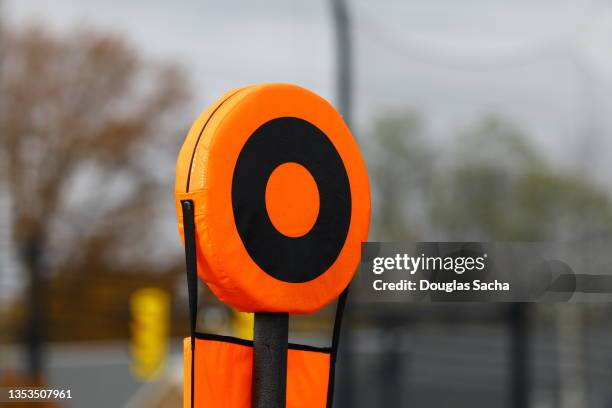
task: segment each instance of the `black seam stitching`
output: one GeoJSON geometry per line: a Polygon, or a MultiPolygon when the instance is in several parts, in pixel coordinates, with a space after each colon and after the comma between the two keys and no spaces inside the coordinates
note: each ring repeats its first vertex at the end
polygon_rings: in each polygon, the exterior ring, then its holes
{"type": "MultiPolygon", "coordinates": [[[[195,332],[195,339],[214,341],[230,343],[249,347],[253,347],[253,342],[254,341],[250,340],[223,335],[208,333],[199,333],[195,332]]],[[[299,344],[293,343],[289,343],[288,348],[293,350],[297,350],[313,352],[317,352],[326,354],[330,354],[332,351],[332,347],[321,347],[299,344]]]]}
{"type": "Polygon", "coordinates": [[[192,152],[192,155],[190,161],[188,173],[186,189],[186,193],[190,192],[189,191],[190,181],[193,164],[198,145],[207,125],[215,114],[228,100],[234,96],[239,92],[246,88],[240,88],[234,92],[221,102],[213,111],[209,116],[204,124],[201,129],[192,152]]]}

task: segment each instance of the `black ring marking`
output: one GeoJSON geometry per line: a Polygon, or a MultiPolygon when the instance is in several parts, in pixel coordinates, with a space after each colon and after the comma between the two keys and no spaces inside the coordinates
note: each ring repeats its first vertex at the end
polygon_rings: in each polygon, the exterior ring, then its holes
{"type": "Polygon", "coordinates": [[[232,182],[232,203],[235,224],[242,241],[251,258],[261,269],[274,278],[291,283],[307,282],[323,274],[336,260],[347,237],[351,215],[351,197],[349,181],[342,159],[327,136],[314,125],[302,119],[291,117],[283,117],[268,121],[257,129],[245,143],[237,159],[232,182]],[[318,216],[311,230],[301,237],[288,237],[277,230],[270,221],[265,202],[266,185],[271,174],[280,164],[294,162],[303,166],[311,173],[318,187],[320,204],[318,216]]]}

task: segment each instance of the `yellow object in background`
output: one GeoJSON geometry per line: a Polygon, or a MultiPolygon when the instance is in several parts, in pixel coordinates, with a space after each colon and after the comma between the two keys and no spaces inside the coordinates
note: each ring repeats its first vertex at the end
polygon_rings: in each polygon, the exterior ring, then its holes
{"type": "Polygon", "coordinates": [[[170,308],[170,298],[164,290],[157,288],[143,288],[134,292],[130,299],[130,306],[132,318],[131,327],[132,336],[131,351],[133,359],[131,369],[134,376],[140,380],[149,381],[156,379],[163,369],[167,357],[168,347],[170,308]]]}
{"type": "Polygon", "coordinates": [[[238,312],[240,311],[233,310],[232,322],[232,326],[235,336],[244,339],[249,340],[253,340],[254,320],[254,314],[252,313],[238,312]]]}

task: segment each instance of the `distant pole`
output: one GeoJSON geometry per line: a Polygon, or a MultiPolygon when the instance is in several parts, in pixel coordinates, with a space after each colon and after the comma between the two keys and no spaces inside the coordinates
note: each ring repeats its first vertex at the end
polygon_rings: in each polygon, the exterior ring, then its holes
{"type": "MultiPolygon", "coordinates": [[[[336,105],[343,117],[346,124],[351,128],[353,124],[352,117],[353,81],[352,68],[353,60],[351,34],[351,20],[346,0],[331,0],[331,4],[335,42],[335,67],[336,105]]],[[[353,342],[349,331],[345,330],[343,345],[339,353],[339,360],[338,371],[340,375],[335,384],[338,384],[337,401],[339,407],[353,407],[352,394],[353,373],[351,352],[353,342]]],[[[350,314],[345,311],[345,320],[350,326],[350,314]]]]}
{"type": "Polygon", "coordinates": [[[510,360],[510,406],[513,408],[528,408],[530,403],[529,341],[528,306],[522,303],[510,303],[510,360]]]}
{"type": "Polygon", "coordinates": [[[345,121],[350,128],[352,125],[352,45],[350,29],[350,25],[351,21],[346,0],[331,0],[335,34],[336,55],[336,66],[335,75],[337,106],[345,121]]]}
{"type": "Polygon", "coordinates": [[[25,344],[27,359],[27,367],[29,376],[35,384],[42,380],[43,370],[43,347],[45,336],[45,321],[44,310],[46,302],[46,293],[43,272],[43,258],[42,253],[43,239],[39,237],[27,238],[22,248],[22,259],[24,259],[30,280],[27,293],[28,299],[28,309],[25,328],[25,344]]]}

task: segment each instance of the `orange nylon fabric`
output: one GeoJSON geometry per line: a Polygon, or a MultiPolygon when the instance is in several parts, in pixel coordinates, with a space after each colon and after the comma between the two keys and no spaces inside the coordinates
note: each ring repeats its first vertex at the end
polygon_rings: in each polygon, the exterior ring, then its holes
{"type": "Polygon", "coordinates": [[[184,373],[183,390],[183,408],[191,408],[191,361],[192,357],[191,348],[191,338],[185,338],[183,344],[184,362],[183,375],[184,373]]]}
{"type": "MultiPolygon", "coordinates": [[[[194,200],[197,244],[198,274],[221,301],[245,312],[274,312],[309,313],[319,309],[338,297],[352,279],[360,260],[361,242],[367,240],[370,215],[370,193],[366,167],[354,138],[339,114],[326,100],[303,88],[288,84],[266,84],[245,87],[227,93],[197,119],[188,134],[177,160],[175,195],[177,209],[179,233],[183,237],[180,200],[194,200]],[[251,134],[263,124],[274,118],[293,117],[303,119],[320,129],[331,141],[341,158],[349,179],[351,198],[351,220],[344,246],[333,264],[321,275],[307,282],[292,283],[279,280],[266,273],[250,257],[236,229],[232,207],[232,177],[238,155],[251,134]]],[[[289,235],[303,233],[304,225],[292,219],[281,222],[274,221],[282,228],[289,226],[289,235]]],[[[312,190],[307,185],[303,190],[312,190]]]]}
{"type": "MultiPolygon", "coordinates": [[[[194,366],[195,383],[193,408],[251,408],[252,364],[253,350],[251,346],[218,340],[196,339],[194,366]]],[[[299,350],[289,348],[287,362],[287,408],[326,408],[330,365],[330,353],[324,352],[299,350]]],[[[184,408],[191,408],[191,339],[187,337],[184,341],[185,374],[184,389],[184,408]]]]}

